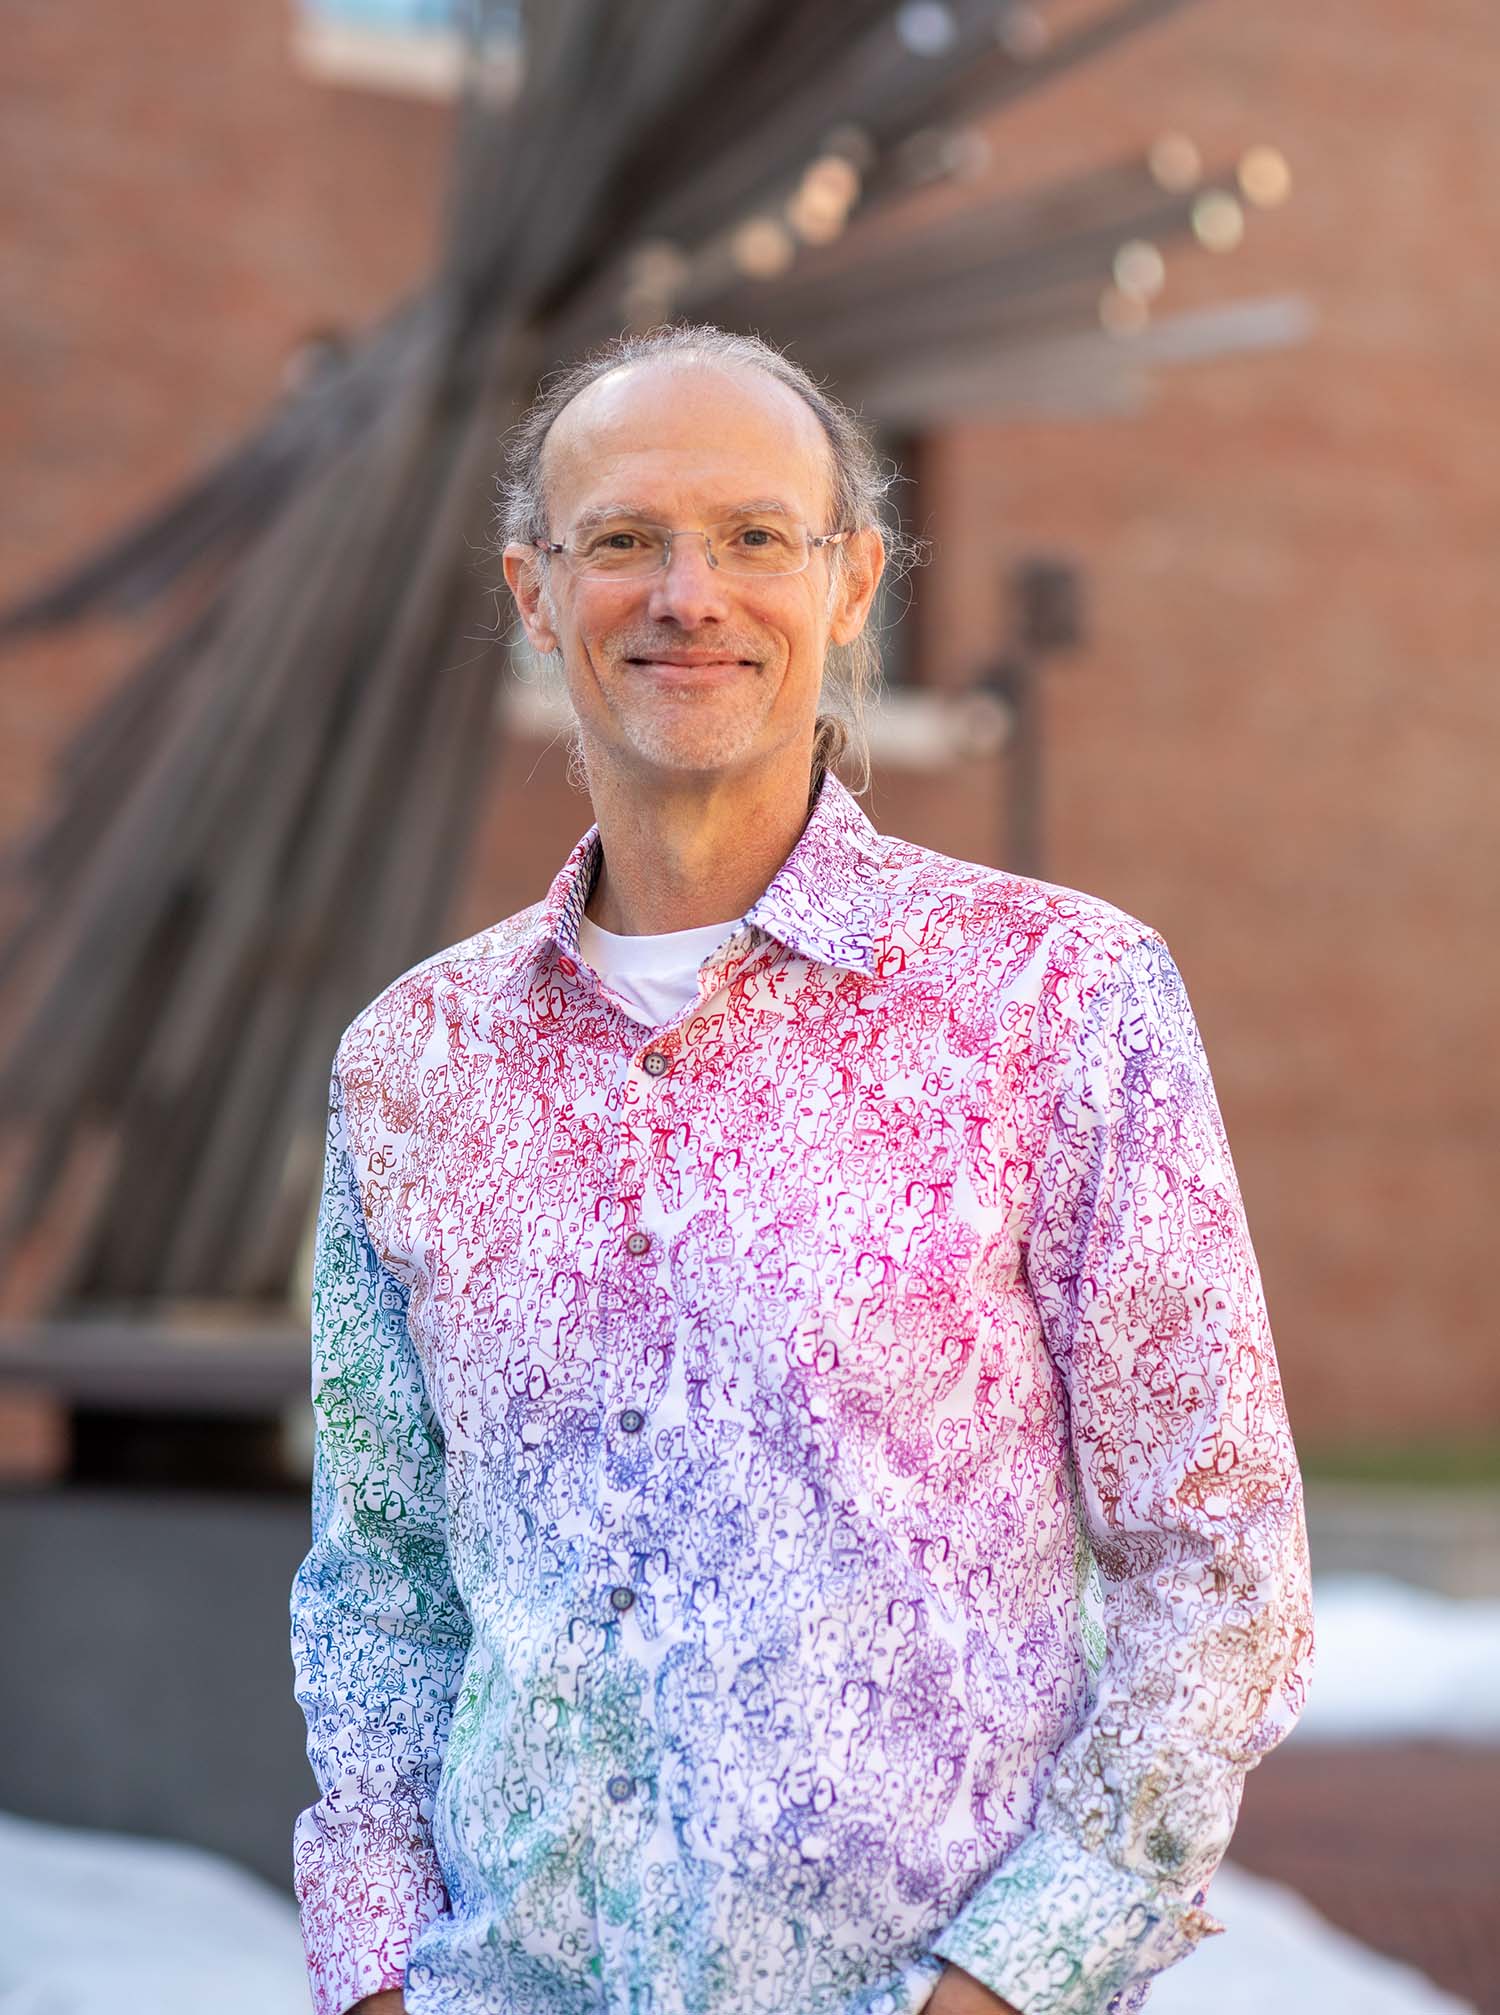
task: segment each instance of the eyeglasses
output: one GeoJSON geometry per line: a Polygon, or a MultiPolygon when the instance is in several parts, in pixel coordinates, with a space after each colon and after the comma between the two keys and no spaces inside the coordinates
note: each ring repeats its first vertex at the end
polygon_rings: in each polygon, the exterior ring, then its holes
{"type": "Polygon", "coordinates": [[[674,538],[702,538],[708,565],[735,576],[769,577],[791,575],[805,571],[815,550],[841,543],[852,535],[848,530],[815,536],[804,523],[772,514],[731,518],[690,532],[623,517],[592,524],[562,543],[536,538],[530,542],[542,553],[562,556],[576,576],[595,579],[625,579],[646,577],[669,566],[674,538]]]}

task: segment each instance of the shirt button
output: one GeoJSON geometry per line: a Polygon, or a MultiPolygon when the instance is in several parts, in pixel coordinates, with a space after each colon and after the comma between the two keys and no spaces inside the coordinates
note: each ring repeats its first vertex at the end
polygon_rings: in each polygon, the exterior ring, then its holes
{"type": "Polygon", "coordinates": [[[610,1777],[606,1787],[610,1799],[615,1802],[623,1802],[631,1797],[634,1791],[634,1780],[628,1775],[618,1774],[610,1777]]]}
{"type": "Polygon", "coordinates": [[[634,1408],[626,1408],[620,1413],[618,1423],[623,1432],[632,1434],[641,1430],[644,1425],[645,1417],[642,1412],[634,1408]]]}
{"type": "Polygon", "coordinates": [[[634,1591],[627,1586],[619,1585],[611,1589],[609,1598],[614,1610],[621,1612],[629,1611],[636,1599],[634,1591]]]}
{"type": "Polygon", "coordinates": [[[627,1251],[632,1255],[639,1256],[647,1252],[650,1248],[651,1241],[648,1234],[638,1231],[629,1235],[625,1242],[627,1251]]]}
{"type": "Polygon", "coordinates": [[[670,1060],[663,1052],[651,1051],[645,1054],[642,1060],[643,1067],[648,1074],[654,1077],[658,1077],[666,1073],[670,1067],[670,1060]]]}

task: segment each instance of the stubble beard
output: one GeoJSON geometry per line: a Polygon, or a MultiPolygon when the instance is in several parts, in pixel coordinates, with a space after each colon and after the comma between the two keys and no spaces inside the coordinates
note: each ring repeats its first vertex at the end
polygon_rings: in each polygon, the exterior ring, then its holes
{"type": "Polygon", "coordinates": [[[755,750],[787,669],[771,640],[732,631],[704,638],[668,637],[644,629],[611,637],[598,682],[614,729],[634,756],[655,770],[706,772],[735,766],[755,750]],[[631,658],[648,659],[658,652],[668,656],[678,650],[710,649],[728,659],[748,659],[727,682],[706,687],[671,689],[631,664],[631,658]]]}
{"type": "MultiPolygon", "coordinates": [[[[769,710],[768,669],[763,666],[743,668],[742,682],[706,691],[672,693],[660,690],[639,694],[621,693],[621,703],[611,711],[632,753],[654,768],[684,771],[706,771],[730,767],[753,751],[769,710]]],[[[622,679],[628,683],[631,674],[626,667],[622,679]]]]}

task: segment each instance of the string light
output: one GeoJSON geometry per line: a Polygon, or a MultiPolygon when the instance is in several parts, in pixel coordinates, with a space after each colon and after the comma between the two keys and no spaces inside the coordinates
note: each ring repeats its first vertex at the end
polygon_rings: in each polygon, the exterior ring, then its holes
{"type": "Polygon", "coordinates": [[[861,181],[859,170],[848,156],[837,152],[829,152],[814,160],[804,174],[802,187],[820,201],[838,205],[847,211],[856,201],[860,191],[861,181]]]}
{"type": "Polygon", "coordinates": [[[910,0],[898,10],[896,21],[897,32],[903,44],[912,54],[929,59],[946,55],[958,40],[958,27],[952,8],[941,0],[910,0]]]}
{"type": "Polygon", "coordinates": [[[841,234],[847,222],[847,211],[841,206],[820,200],[814,193],[804,188],[797,191],[785,206],[784,214],[787,222],[798,237],[808,244],[818,245],[831,242],[841,234]]]}
{"type": "Polygon", "coordinates": [[[1222,190],[1208,190],[1195,199],[1191,213],[1192,228],[1200,243],[1207,249],[1217,252],[1231,252],[1242,242],[1245,232],[1245,218],[1242,206],[1232,194],[1222,190]]]}
{"type": "Polygon", "coordinates": [[[1115,255],[1113,271],[1115,287],[1122,293],[1141,301],[1148,301],[1160,293],[1165,285],[1166,265],[1161,251],[1149,240],[1135,239],[1122,244],[1115,255]]]}
{"type": "Polygon", "coordinates": [[[1151,146],[1148,156],[1149,169],[1158,186],[1171,193],[1183,193],[1197,186],[1203,175],[1201,152],[1191,138],[1179,132],[1163,133],[1151,146]]]}
{"type": "Polygon", "coordinates": [[[738,227],[730,240],[731,255],[739,269],[752,279],[771,279],[784,272],[795,260],[795,244],[791,235],[782,223],[771,217],[754,217],[738,227]]]}
{"type": "Polygon", "coordinates": [[[1240,190],[1248,201],[1260,208],[1274,208],[1284,202],[1291,193],[1292,181],[1290,167],[1280,150],[1270,145],[1259,145],[1248,149],[1239,162],[1237,176],[1240,190]]]}
{"type": "Polygon", "coordinates": [[[784,215],[795,233],[808,244],[830,243],[845,228],[849,213],[859,194],[861,183],[859,173],[848,159],[839,154],[824,154],[809,165],[797,189],[786,204],[784,215]]]}

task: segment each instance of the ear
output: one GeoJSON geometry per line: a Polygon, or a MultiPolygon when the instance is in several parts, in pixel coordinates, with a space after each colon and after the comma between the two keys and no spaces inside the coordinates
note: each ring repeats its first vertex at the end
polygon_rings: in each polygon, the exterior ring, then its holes
{"type": "Polygon", "coordinates": [[[542,556],[534,547],[512,542],[505,547],[503,555],[503,570],[528,640],[534,649],[546,657],[558,650],[559,644],[548,602],[542,556]]]}
{"type": "Polygon", "coordinates": [[[869,525],[854,533],[842,546],[843,560],[837,571],[830,634],[832,643],[843,645],[853,641],[864,627],[885,566],[885,545],[879,529],[869,525]]]}

